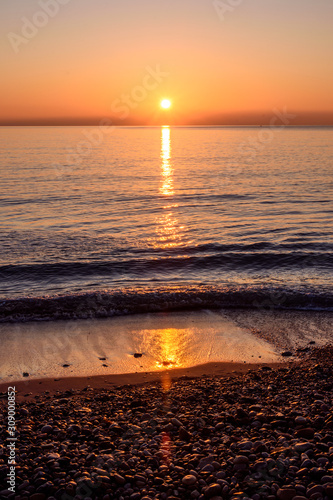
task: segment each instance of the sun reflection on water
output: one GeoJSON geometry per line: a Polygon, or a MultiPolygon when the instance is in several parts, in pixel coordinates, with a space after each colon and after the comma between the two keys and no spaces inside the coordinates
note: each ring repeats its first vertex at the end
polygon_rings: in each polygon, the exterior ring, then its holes
{"type": "Polygon", "coordinates": [[[171,151],[170,128],[168,127],[162,127],[161,148],[162,174],[163,181],[160,189],[160,193],[166,196],[170,196],[174,194],[173,181],[173,170],[171,164],[171,151]]]}
{"type": "MultiPolygon", "coordinates": [[[[184,229],[184,226],[180,226],[178,220],[174,214],[174,210],[178,208],[180,204],[174,203],[168,203],[162,208],[165,212],[162,216],[158,218],[158,224],[156,231],[159,237],[158,242],[158,246],[165,249],[179,246],[182,241],[182,233],[184,229]]],[[[159,190],[160,194],[164,197],[169,197],[175,195],[174,186],[174,171],[171,160],[172,156],[170,132],[170,127],[164,126],[161,130],[161,151],[160,155],[161,161],[161,184],[159,190]]]]}

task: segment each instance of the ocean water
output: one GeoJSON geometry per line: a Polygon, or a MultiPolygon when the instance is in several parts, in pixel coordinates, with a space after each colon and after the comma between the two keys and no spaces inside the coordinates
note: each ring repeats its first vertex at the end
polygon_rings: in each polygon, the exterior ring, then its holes
{"type": "Polygon", "coordinates": [[[0,321],[105,317],[138,312],[227,307],[231,308],[333,310],[333,245],[333,128],[304,128],[152,127],[119,127],[107,130],[96,127],[0,127],[1,221],[0,226],[0,321]]]}

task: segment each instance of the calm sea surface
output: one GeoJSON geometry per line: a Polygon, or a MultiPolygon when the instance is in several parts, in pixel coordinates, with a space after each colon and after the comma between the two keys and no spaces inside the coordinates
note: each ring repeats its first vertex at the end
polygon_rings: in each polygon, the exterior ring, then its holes
{"type": "Polygon", "coordinates": [[[321,309],[332,309],[333,247],[333,129],[296,128],[286,129],[244,128],[118,128],[107,130],[96,127],[1,127],[0,276],[1,320],[13,320],[111,316],[131,312],[208,307],[263,307],[321,309]]]}

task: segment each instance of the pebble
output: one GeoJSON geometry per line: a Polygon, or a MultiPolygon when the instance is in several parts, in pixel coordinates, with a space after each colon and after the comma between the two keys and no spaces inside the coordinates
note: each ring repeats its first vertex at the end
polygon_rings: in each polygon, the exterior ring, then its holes
{"type": "Polygon", "coordinates": [[[193,475],[187,475],[182,478],[182,483],[187,486],[191,486],[195,484],[197,482],[197,478],[193,475]]]}
{"type": "Polygon", "coordinates": [[[222,490],[221,485],[220,485],[217,483],[212,483],[206,488],[204,494],[206,498],[216,498],[217,494],[218,496],[222,490]]]}
{"type": "Polygon", "coordinates": [[[50,425],[44,425],[41,430],[42,434],[43,433],[49,434],[53,432],[53,427],[50,425]]]}
{"type": "Polygon", "coordinates": [[[179,438],[184,441],[190,441],[191,437],[192,437],[191,433],[188,432],[184,427],[180,427],[179,432],[179,438]]]}
{"type": "Polygon", "coordinates": [[[296,497],[297,494],[296,489],[287,487],[282,487],[284,488],[278,489],[277,494],[277,498],[280,500],[291,500],[296,497]]]}
{"type": "Polygon", "coordinates": [[[176,418],[172,418],[171,421],[172,425],[177,427],[181,427],[184,425],[176,418]]]}
{"type": "Polygon", "coordinates": [[[242,464],[248,465],[249,463],[249,458],[247,456],[239,455],[241,456],[236,456],[233,461],[233,462],[235,465],[242,464]]]}
{"type": "Polygon", "coordinates": [[[308,442],[304,442],[300,443],[296,443],[294,447],[295,451],[299,453],[302,453],[309,450],[310,449],[314,447],[314,446],[312,443],[308,442]]]}
{"type": "MultiPolygon", "coordinates": [[[[0,498],[31,500],[57,500],[70,497],[74,500],[144,500],[156,498],[162,500],[232,500],[248,498],[254,500],[333,500],[333,419],[332,412],[333,348],[325,347],[302,352],[300,362],[269,370],[251,370],[243,375],[233,374],[227,377],[209,376],[194,379],[186,377],[172,382],[169,392],[165,393],[158,381],[137,386],[110,387],[56,392],[53,396],[46,391],[31,400],[17,401],[18,431],[17,454],[20,458],[17,468],[17,493],[13,495],[7,489],[8,463],[0,454],[0,498]],[[79,487],[87,492],[78,495],[79,487]]],[[[0,413],[6,415],[7,398],[0,398],[0,413]]],[[[4,425],[0,430],[0,444],[6,443],[6,429],[4,425]]]]}

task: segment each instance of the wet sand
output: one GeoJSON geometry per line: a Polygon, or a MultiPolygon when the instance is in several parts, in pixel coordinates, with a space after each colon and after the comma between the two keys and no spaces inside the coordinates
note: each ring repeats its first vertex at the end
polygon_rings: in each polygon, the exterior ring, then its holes
{"type": "Polygon", "coordinates": [[[0,335],[2,348],[0,354],[0,383],[23,380],[23,373],[28,373],[30,379],[121,375],[125,373],[145,373],[162,371],[166,369],[188,368],[208,363],[226,362],[245,363],[273,363],[281,361],[280,353],[272,343],[258,336],[245,326],[241,326],[233,319],[220,312],[203,311],[164,313],[136,315],[106,319],[10,324],[0,324],[0,335]]]}

